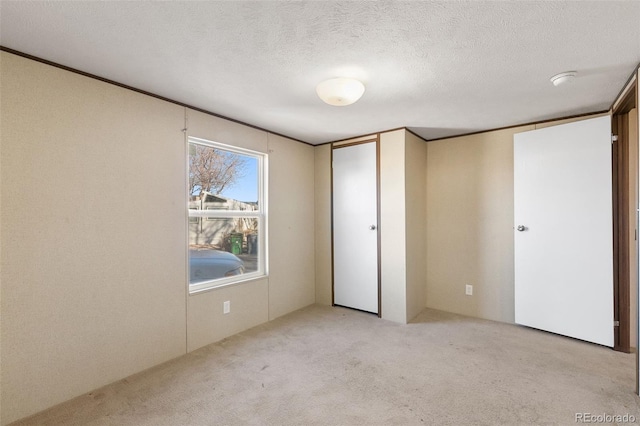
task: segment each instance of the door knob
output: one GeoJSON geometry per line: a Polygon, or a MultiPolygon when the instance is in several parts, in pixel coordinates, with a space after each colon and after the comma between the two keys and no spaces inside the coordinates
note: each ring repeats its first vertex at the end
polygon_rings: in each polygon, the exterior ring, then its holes
{"type": "Polygon", "coordinates": [[[516,229],[521,232],[525,231],[526,229],[526,227],[522,225],[518,225],[516,229]]]}
{"type": "Polygon", "coordinates": [[[376,226],[374,225],[370,225],[369,228],[371,230],[375,230],[376,228],[376,226]]]}

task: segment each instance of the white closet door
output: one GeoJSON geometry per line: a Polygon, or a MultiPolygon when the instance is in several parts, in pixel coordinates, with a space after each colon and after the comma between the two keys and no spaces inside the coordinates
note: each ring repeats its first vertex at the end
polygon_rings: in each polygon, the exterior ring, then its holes
{"type": "Polygon", "coordinates": [[[378,277],[377,200],[376,165],[376,142],[362,144],[333,149],[333,243],[334,265],[334,304],[374,313],[378,313],[378,277]]]}
{"type": "Polygon", "coordinates": [[[607,116],[518,134],[514,135],[515,249],[515,319],[516,323],[604,345],[613,347],[613,267],[611,142],[610,117],[607,116]]]}

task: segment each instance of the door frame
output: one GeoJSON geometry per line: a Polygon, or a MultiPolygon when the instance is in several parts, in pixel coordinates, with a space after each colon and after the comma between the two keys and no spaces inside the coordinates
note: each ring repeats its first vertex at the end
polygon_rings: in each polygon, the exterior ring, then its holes
{"type": "Polygon", "coordinates": [[[635,218],[632,225],[629,213],[630,204],[629,193],[630,185],[638,180],[637,175],[630,176],[629,161],[629,146],[630,142],[628,112],[637,107],[636,86],[637,80],[632,78],[631,84],[627,84],[612,108],[611,123],[612,133],[613,232],[614,272],[613,270],[614,320],[619,325],[614,327],[614,350],[627,353],[631,352],[630,337],[631,326],[630,309],[630,270],[631,254],[629,248],[629,231],[631,226],[636,227],[635,218]],[[613,137],[617,135],[617,141],[613,137]]]}
{"type": "Polygon", "coordinates": [[[331,202],[330,201],[331,217],[331,302],[332,306],[336,306],[334,297],[335,293],[334,250],[334,192],[333,169],[333,150],[368,143],[376,143],[376,209],[377,248],[377,272],[378,310],[377,317],[382,318],[382,301],[381,296],[382,292],[381,279],[381,241],[380,216],[381,212],[380,193],[380,135],[378,132],[374,137],[353,141],[335,142],[331,143],[330,150],[330,160],[329,164],[330,168],[331,202]]]}

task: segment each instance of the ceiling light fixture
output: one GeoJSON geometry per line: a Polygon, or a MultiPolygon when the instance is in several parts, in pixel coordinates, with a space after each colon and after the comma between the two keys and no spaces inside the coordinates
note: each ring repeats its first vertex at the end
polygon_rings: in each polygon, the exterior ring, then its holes
{"type": "Polygon", "coordinates": [[[553,76],[550,79],[554,86],[558,86],[574,79],[577,75],[577,71],[566,71],[568,72],[563,72],[553,76]]]}
{"type": "Polygon", "coordinates": [[[319,97],[327,104],[335,106],[344,106],[352,104],[359,100],[365,91],[365,87],[363,83],[358,80],[350,78],[332,78],[319,83],[316,88],[316,91],[319,97]]]}

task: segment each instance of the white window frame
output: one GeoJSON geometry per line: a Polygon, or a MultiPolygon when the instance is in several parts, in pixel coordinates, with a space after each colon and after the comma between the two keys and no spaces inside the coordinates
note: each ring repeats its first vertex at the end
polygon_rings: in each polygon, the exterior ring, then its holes
{"type": "Polygon", "coordinates": [[[186,248],[187,270],[187,283],[189,294],[197,293],[217,288],[236,284],[269,276],[268,271],[267,241],[268,237],[267,228],[267,197],[268,157],[265,153],[189,136],[187,140],[187,186],[189,181],[189,145],[194,144],[252,157],[257,160],[258,168],[258,210],[249,211],[243,210],[199,210],[189,209],[189,189],[187,188],[186,212],[187,218],[187,241],[186,248]],[[258,219],[258,267],[256,271],[234,276],[215,279],[194,284],[190,284],[189,247],[189,221],[193,218],[212,218],[217,219],[250,217],[258,219]]]}

